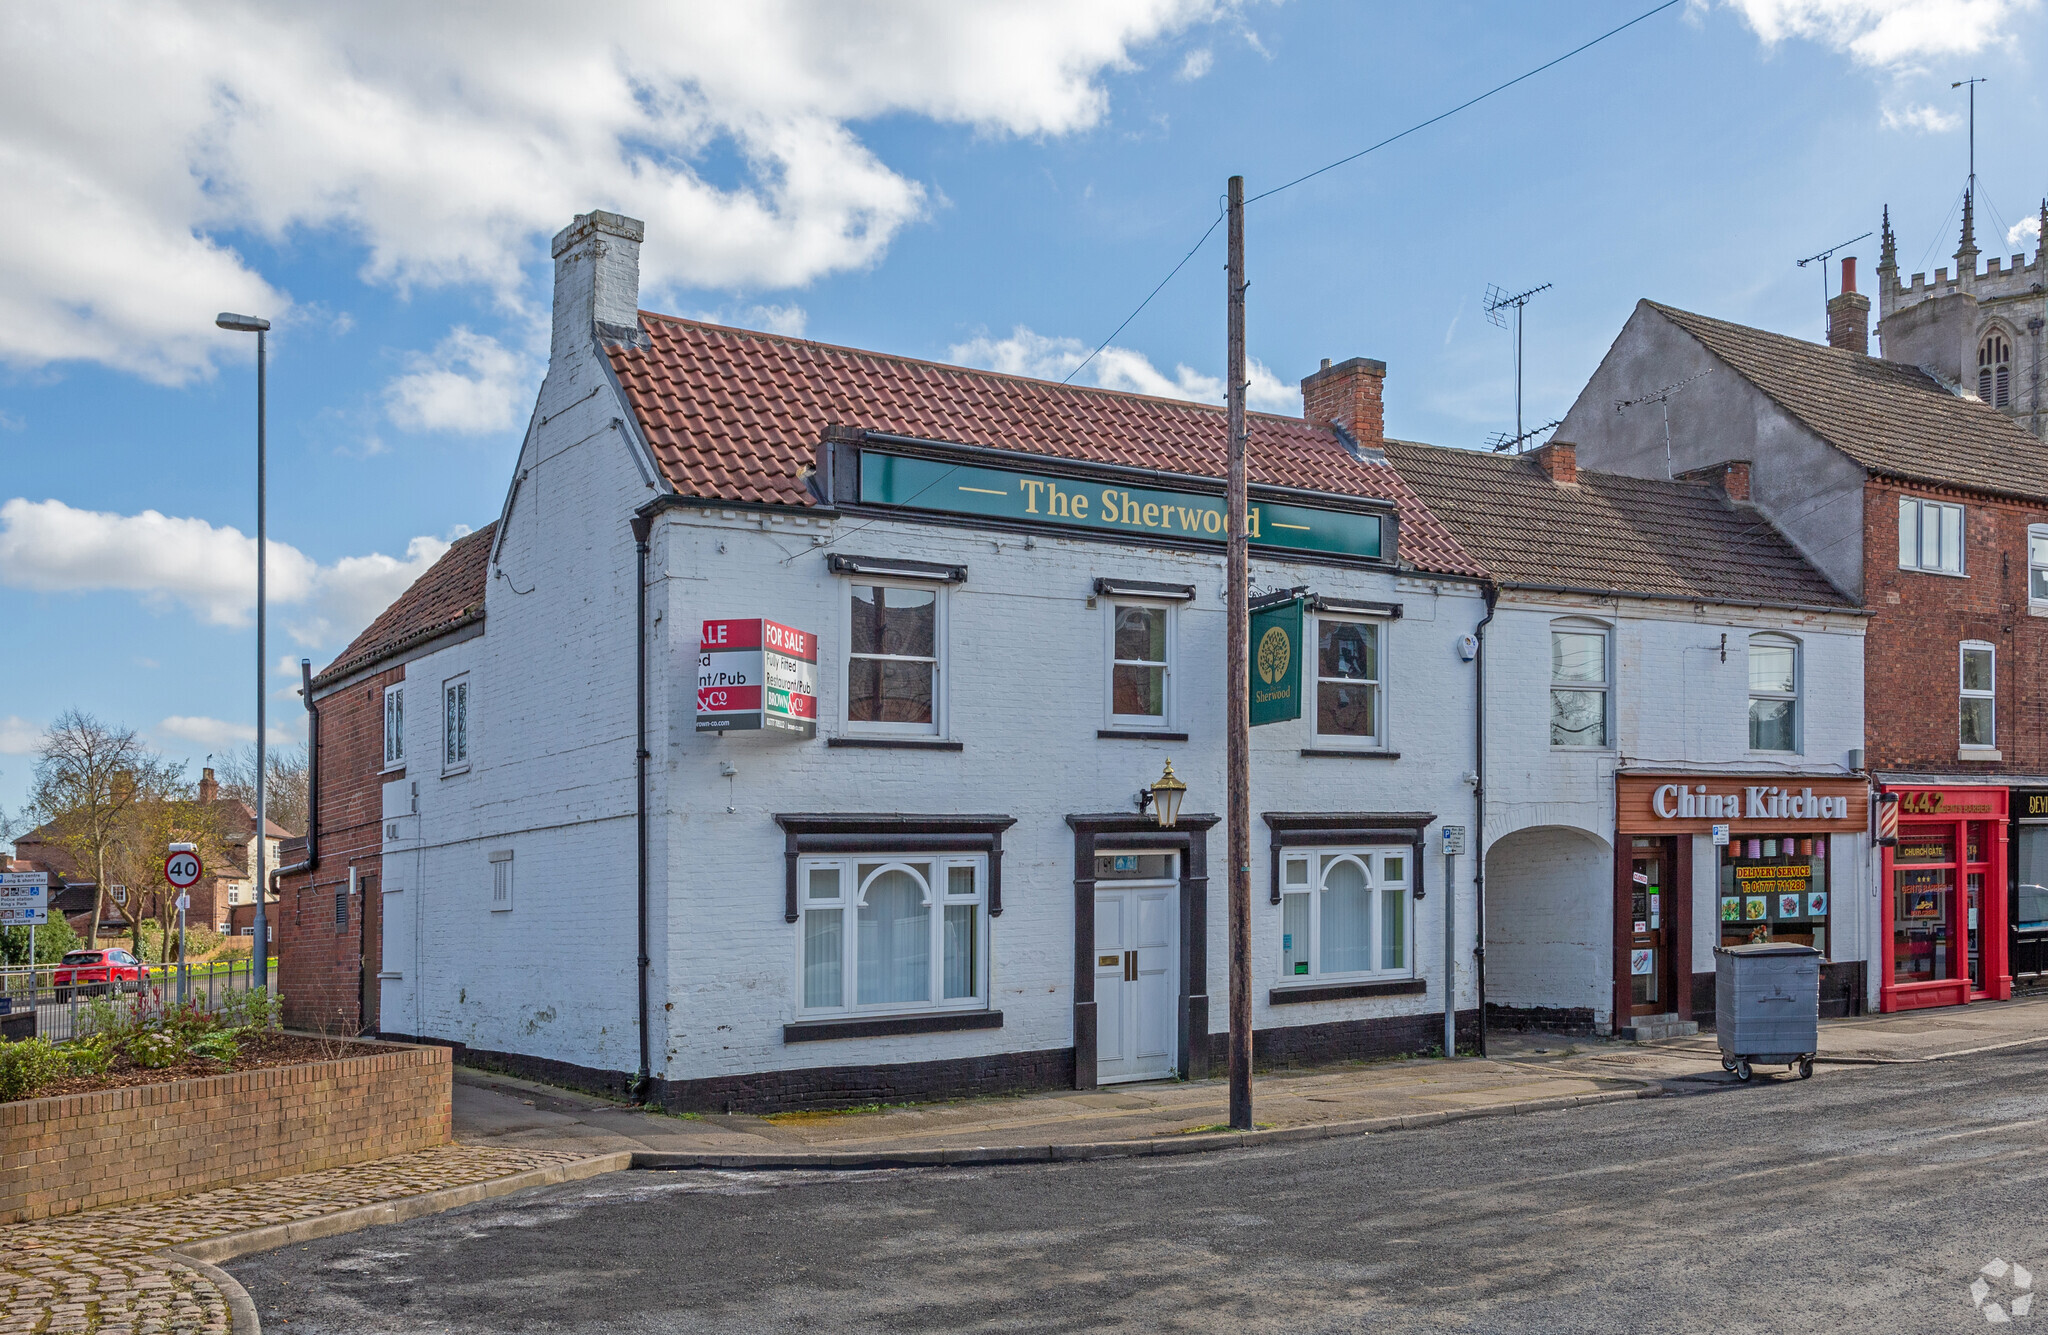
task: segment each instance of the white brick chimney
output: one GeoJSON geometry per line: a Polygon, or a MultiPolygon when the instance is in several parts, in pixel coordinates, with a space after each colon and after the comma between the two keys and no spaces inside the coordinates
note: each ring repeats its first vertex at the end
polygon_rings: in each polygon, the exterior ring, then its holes
{"type": "Polygon", "coordinates": [[[552,246],[555,274],[551,361],[588,349],[594,332],[614,331],[623,336],[638,328],[639,249],[644,236],[644,222],[613,213],[597,211],[581,215],[554,237],[552,246]]]}

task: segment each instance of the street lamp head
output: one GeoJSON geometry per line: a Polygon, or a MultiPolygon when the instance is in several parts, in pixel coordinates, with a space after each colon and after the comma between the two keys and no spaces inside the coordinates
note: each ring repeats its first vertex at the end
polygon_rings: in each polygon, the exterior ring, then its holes
{"type": "Polygon", "coordinates": [[[241,332],[261,332],[269,330],[271,326],[269,321],[263,318],[226,312],[222,312],[215,317],[217,326],[226,330],[241,332]]]}
{"type": "Polygon", "coordinates": [[[1153,783],[1151,793],[1156,805],[1156,820],[1160,828],[1174,829],[1187,786],[1175,776],[1169,759],[1165,765],[1163,776],[1153,783]]]}

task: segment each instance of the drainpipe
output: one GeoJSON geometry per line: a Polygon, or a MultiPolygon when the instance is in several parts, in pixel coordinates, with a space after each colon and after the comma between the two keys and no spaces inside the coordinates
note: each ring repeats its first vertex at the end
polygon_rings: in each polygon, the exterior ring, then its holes
{"type": "MultiPolygon", "coordinates": [[[[317,827],[319,780],[319,716],[313,702],[311,680],[310,659],[301,658],[302,702],[308,716],[308,802],[305,859],[292,865],[275,868],[268,873],[269,892],[282,895],[278,883],[283,876],[315,870],[317,866],[317,827]]],[[[256,836],[261,839],[263,832],[259,830],[256,836]]]]}
{"type": "Polygon", "coordinates": [[[1489,581],[1482,586],[1486,605],[1486,614],[1476,625],[1474,634],[1477,645],[1475,656],[1475,811],[1472,841],[1475,889],[1475,967],[1478,997],[1478,1052],[1483,1060],[1487,1055],[1487,1030],[1484,938],[1486,927],[1484,882],[1485,876],[1485,630],[1494,617],[1499,589],[1489,581]]]}
{"type": "Polygon", "coordinates": [[[646,570],[653,515],[636,513],[630,521],[636,549],[636,747],[637,965],[639,1041],[639,1068],[633,1084],[634,1101],[645,1104],[651,1082],[651,1060],[649,1014],[648,871],[647,771],[650,755],[647,745],[647,629],[645,592],[646,570]]]}

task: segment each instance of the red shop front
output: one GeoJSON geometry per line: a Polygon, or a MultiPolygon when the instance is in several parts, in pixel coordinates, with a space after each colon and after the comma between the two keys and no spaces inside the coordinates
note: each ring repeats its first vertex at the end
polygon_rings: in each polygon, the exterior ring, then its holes
{"type": "Polygon", "coordinates": [[[2006,999],[2012,994],[2007,951],[2007,846],[2008,792],[2005,788],[1886,785],[1880,792],[1899,796],[1897,845],[1883,848],[1882,928],[1885,954],[1879,1004],[1884,1012],[1963,1004],[1973,1000],[2006,999]]]}

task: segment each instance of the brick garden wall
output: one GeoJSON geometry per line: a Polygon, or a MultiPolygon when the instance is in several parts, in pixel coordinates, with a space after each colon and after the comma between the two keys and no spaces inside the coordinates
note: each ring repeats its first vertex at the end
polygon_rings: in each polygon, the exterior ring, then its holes
{"type": "Polygon", "coordinates": [[[1865,678],[1869,768],[1993,776],[2005,772],[2036,774],[2048,769],[2048,617],[2030,614],[2027,589],[2027,531],[2030,523],[2048,523],[2048,508],[1947,489],[1871,481],[1865,492],[1865,602],[1874,614],[1866,648],[1865,678]],[[1900,570],[1898,552],[1899,497],[1905,493],[1965,506],[1965,578],[1900,570]],[[1979,640],[1997,646],[1996,727],[2002,762],[1959,760],[1959,646],[1963,640],[1979,640]]]}
{"type": "Polygon", "coordinates": [[[452,1142],[452,1064],[448,1048],[395,1046],[376,1055],[90,1093],[0,1103],[0,1224],[52,1217],[105,1205],[142,1201],[352,1164],[452,1142]]]}
{"type": "MultiPolygon", "coordinates": [[[[383,691],[405,679],[403,664],[353,683],[316,700],[320,724],[317,850],[320,863],[313,873],[284,878],[278,915],[279,989],[288,1026],[354,1035],[366,1028],[362,990],[365,985],[363,916],[366,895],[346,895],[351,866],[371,893],[377,893],[382,850],[382,784],[405,776],[403,769],[383,773],[383,691]],[[343,893],[344,913],[337,920],[336,891],[343,893]]],[[[368,969],[368,985],[374,987],[379,961],[372,959],[368,969]]],[[[407,703],[432,710],[432,700],[407,703]]]]}

